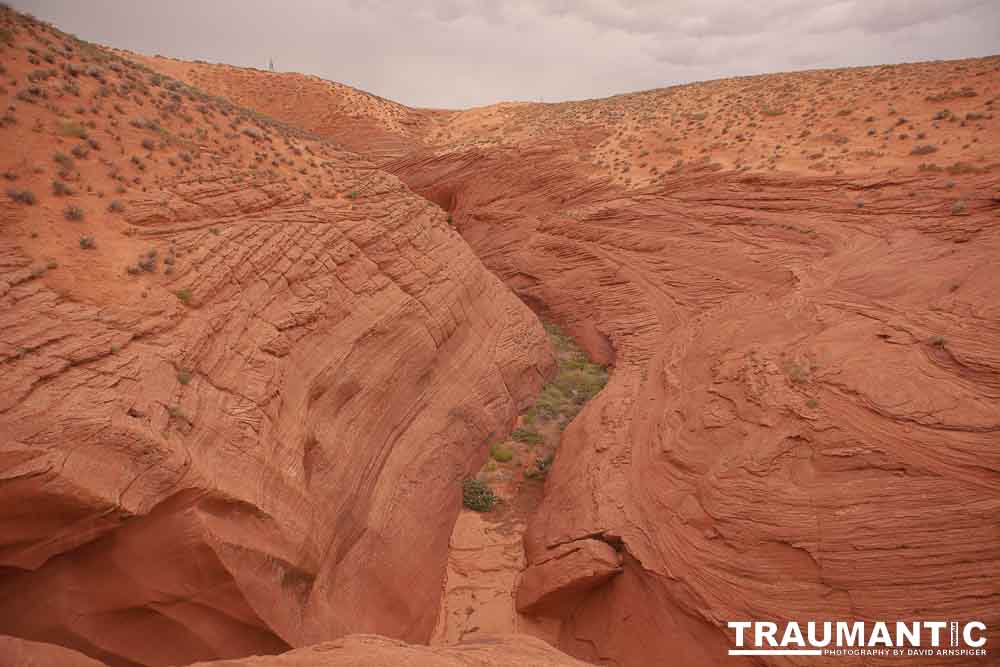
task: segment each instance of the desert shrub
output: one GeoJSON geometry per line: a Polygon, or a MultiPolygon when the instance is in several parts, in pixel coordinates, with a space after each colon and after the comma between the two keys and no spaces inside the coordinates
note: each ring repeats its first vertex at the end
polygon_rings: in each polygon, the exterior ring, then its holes
{"type": "Polygon", "coordinates": [[[962,89],[954,90],[948,90],[932,95],[926,97],[926,101],[937,102],[942,102],[962,98],[977,97],[977,92],[970,87],[963,87],[962,89]]]}
{"type": "Polygon", "coordinates": [[[108,211],[112,213],[120,213],[124,211],[124,207],[123,203],[119,200],[114,200],[109,203],[108,207],[108,211]]]}
{"type": "Polygon", "coordinates": [[[190,383],[192,377],[189,371],[183,369],[178,372],[177,376],[178,382],[182,385],[186,385],[190,383]]]}
{"type": "Polygon", "coordinates": [[[72,158],[65,154],[61,152],[56,152],[53,156],[53,160],[58,164],[65,169],[69,170],[73,168],[74,162],[72,158]]]}
{"type": "Polygon", "coordinates": [[[550,453],[543,457],[536,458],[535,467],[524,472],[526,478],[533,479],[544,479],[548,473],[554,460],[554,453],[550,453]]]}
{"type": "Polygon", "coordinates": [[[52,187],[53,193],[57,196],[68,196],[73,194],[73,191],[68,184],[55,178],[52,182],[52,187]]]}
{"type": "Polygon", "coordinates": [[[88,135],[84,127],[78,123],[66,120],[61,120],[58,131],[60,135],[75,137],[81,139],[86,140],[88,135]]]}
{"type": "Polygon", "coordinates": [[[789,360],[785,364],[785,372],[793,383],[800,384],[806,383],[810,380],[812,371],[812,364],[808,361],[801,362],[789,360]]]}
{"type": "Polygon", "coordinates": [[[938,149],[935,145],[926,144],[922,145],[915,146],[911,151],[910,155],[926,155],[931,154],[937,152],[938,149]]]}
{"type": "Polygon", "coordinates": [[[180,301],[184,303],[188,303],[192,297],[192,292],[187,288],[182,288],[176,291],[176,295],[180,301]]]}
{"type": "Polygon", "coordinates": [[[505,447],[500,443],[496,443],[491,446],[490,453],[493,459],[499,462],[510,462],[513,458],[513,452],[509,449],[505,447]]]}
{"type": "Polygon", "coordinates": [[[497,497],[489,486],[478,479],[470,478],[463,481],[463,504],[465,507],[478,512],[488,512],[493,508],[497,501],[497,497]]]}
{"type": "Polygon", "coordinates": [[[156,144],[153,140],[149,138],[144,138],[141,143],[142,147],[148,151],[152,151],[156,148],[156,144]]]}
{"type": "Polygon", "coordinates": [[[96,248],[96,241],[94,236],[90,235],[85,235],[80,237],[79,242],[81,249],[92,249],[96,248]]]}
{"type": "Polygon", "coordinates": [[[77,158],[82,159],[86,157],[89,153],[89,149],[82,145],[75,145],[71,150],[72,155],[77,158]]]}
{"type": "Polygon", "coordinates": [[[29,190],[19,190],[15,188],[9,188],[6,192],[11,199],[16,202],[28,205],[33,205],[37,203],[37,199],[33,193],[29,190]]]}
{"type": "Polygon", "coordinates": [[[967,206],[965,200],[959,200],[954,202],[951,208],[951,215],[961,215],[967,212],[967,206]]]}
{"type": "Polygon", "coordinates": [[[64,210],[64,216],[67,220],[78,221],[83,220],[85,214],[83,209],[79,206],[74,204],[68,204],[64,210]]]}
{"type": "Polygon", "coordinates": [[[190,421],[186,415],[180,407],[176,405],[168,406],[167,410],[170,417],[186,421],[190,421]]]}
{"type": "Polygon", "coordinates": [[[531,445],[541,444],[544,440],[543,436],[538,431],[529,428],[519,427],[512,432],[511,437],[516,441],[531,445]]]}

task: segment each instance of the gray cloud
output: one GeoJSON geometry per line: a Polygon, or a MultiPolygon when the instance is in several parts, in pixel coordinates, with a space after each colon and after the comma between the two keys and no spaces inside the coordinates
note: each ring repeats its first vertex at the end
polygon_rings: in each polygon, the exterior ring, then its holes
{"type": "Polygon", "coordinates": [[[262,67],[273,57],[279,69],[313,73],[416,106],[457,108],[506,100],[556,100],[588,98],[718,77],[817,67],[832,67],[991,55],[1000,52],[1000,4],[994,0],[772,0],[755,4],[739,0],[450,0],[173,0],[169,3],[140,0],[12,0],[13,5],[87,39],[151,54],[262,67]]]}

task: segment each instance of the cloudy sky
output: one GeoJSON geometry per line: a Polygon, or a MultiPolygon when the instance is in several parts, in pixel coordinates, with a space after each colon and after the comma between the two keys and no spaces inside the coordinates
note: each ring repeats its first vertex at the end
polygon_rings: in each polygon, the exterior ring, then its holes
{"type": "Polygon", "coordinates": [[[1000,0],[475,0],[7,0],[12,5],[89,40],[146,53],[264,68],[271,57],[278,69],[312,73],[415,106],[459,108],[508,100],[545,100],[580,99],[740,74],[991,55],[1000,53],[1000,0]]]}

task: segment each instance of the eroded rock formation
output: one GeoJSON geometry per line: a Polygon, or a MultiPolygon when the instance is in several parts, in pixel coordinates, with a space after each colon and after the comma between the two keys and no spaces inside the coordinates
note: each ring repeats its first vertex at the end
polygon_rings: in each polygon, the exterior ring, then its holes
{"type": "MultiPolygon", "coordinates": [[[[521,608],[557,624],[554,643],[577,658],[611,664],[732,664],[727,619],[974,619],[1000,626],[1000,525],[1000,300],[996,101],[997,58],[726,80],[578,103],[502,105],[450,114],[422,114],[364,96],[358,134],[341,106],[313,129],[347,146],[369,140],[373,162],[203,97],[59,36],[57,81],[23,83],[30,61],[23,48],[48,29],[18,26],[3,61],[19,80],[15,122],[2,128],[4,144],[24,146],[26,161],[2,165],[39,192],[49,184],[51,151],[71,148],[79,128],[63,125],[74,84],[97,110],[90,133],[115,150],[58,169],[90,211],[83,225],[62,219],[60,199],[5,204],[0,253],[4,391],[0,394],[1,532],[0,632],[71,646],[110,664],[157,664],[282,651],[359,630],[425,642],[434,624],[448,539],[457,508],[456,482],[483,463],[485,439],[504,430],[539,388],[552,363],[537,320],[499,281],[572,333],[594,359],[613,367],[610,383],[565,430],[541,507],[528,527],[521,608]],[[178,265],[170,275],[126,274],[124,265],[154,249],[178,265]],[[91,216],[116,185],[126,186],[126,218],[91,216]],[[164,160],[157,128],[167,130],[166,146],[194,152],[193,162],[164,160]],[[101,78],[73,70],[83,59],[102,68],[101,78]],[[197,112],[205,134],[187,128],[197,112]]],[[[376,660],[472,660],[464,648],[428,650],[353,637],[342,641],[376,660]]],[[[359,99],[355,92],[263,73],[239,90],[359,99]]],[[[246,72],[143,61],[221,94],[246,72]]],[[[481,650],[542,651],[538,660],[559,660],[537,644],[510,639],[481,650]]],[[[323,645],[257,663],[312,664],[323,645]]],[[[305,102],[265,110],[296,123],[305,102]]]]}
{"type": "MultiPolygon", "coordinates": [[[[431,199],[453,191],[458,226],[485,263],[521,295],[567,327],[595,358],[612,359],[611,383],[566,430],[542,506],[528,528],[526,577],[546,566],[554,550],[600,536],[624,553],[624,572],[555,614],[564,621],[559,646],[579,658],[636,664],[668,660],[680,650],[687,664],[714,664],[726,658],[725,620],[737,618],[982,618],[992,628],[1000,621],[1000,607],[991,574],[1000,561],[1000,532],[991,518],[998,506],[1000,416],[998,274],[989,268],[1000,248],[996,175],[967,176],[961,188],[968,208],[952,215],[953,190],[947,176],[865,179],[709,174],[631,193],[575,180],[564,151],[553,149],[503,157],[474,152],[413,158],[390,167],[431,199]]],[[[518,600],[526,606],[538,596],[532,586],[518,600]]]]}
{"type": "MultiPolygon", "coordinates": [[[[526,665],[542,665],[554,667],[581,667],[585,664],[569,657],[539,639],[526,635],[509,635],[478,639],[446,647],[415,646],[376,635],[351,635],[340,639],[290,651],[278,656],[250,656],[239,659],[197,663],[198,667],[331,667],[363,665],[367,667],[394,667],[401,666],[424,667],[520,667],[526,665]]],[[[0,652],[9,667],[106,667],[101,663],[69,649],[53,645],[0,636],[0,652]]]]}
{"type": "Polygon", "coordinates": [[[0,632],[74,648],[111,665],[173,665],[208,659],[278,652],[359,631],[425,642],[434,627],[449,536],[460,505],[460,481],[483,463],[487,437],[505,431],[540,386],[553,361],[540,322],[477,259],[439,211],[360,158],[204,97],[115,58],[1,9],[15,42],[3,51],[8,74],[26,82],[32,49],[53,38],[57,73],[17,100],[14,121],[3,128],[4,166],[37,203],[4,200],[0,260],[0,357],[4,367],[0,409],[0,632]],[[57,113],[78,98],[60,91],[71,84],[93,109],[77,125],[57,113]],[[195,134],[184,119],[195,113],[211,119],[195,134]],[[279,167],[258,168],[261,153],[279,167]],[[107,208],[114,190],[121,192],[117,207],[107,208]],[[64,195],[48,194],[55,179],[64,195]]]}

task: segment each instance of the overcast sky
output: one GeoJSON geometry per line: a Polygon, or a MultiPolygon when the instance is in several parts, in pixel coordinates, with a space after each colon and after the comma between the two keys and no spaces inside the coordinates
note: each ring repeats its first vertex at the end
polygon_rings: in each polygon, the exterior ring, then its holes
{"type": "Polygon", "coordinates": [[[145,53],[265,68],[272,57],[278,69],[312,73],[415,106],[459,108],[508,100],[545,100],[583,99],[739,74],[981,56],[1000,53],[1000,0],[511,0],[7,0],[14,5],[85,39],[145,53]]]}

